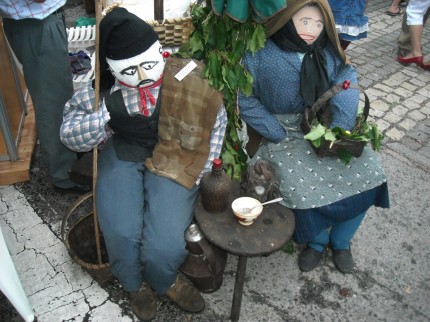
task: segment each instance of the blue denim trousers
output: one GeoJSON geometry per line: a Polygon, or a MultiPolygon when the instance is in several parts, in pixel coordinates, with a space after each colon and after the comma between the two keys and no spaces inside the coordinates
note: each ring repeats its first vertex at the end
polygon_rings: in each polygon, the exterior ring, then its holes
{"type": "Polygon", "coordinates": [[[109,140],[99,156],[98,165],[98,174],[95,197],[96,207],[100,225],[106,245],[112,272],[119,280],[124,289],[129,292],[138,290],[143,282],[147,282],[158,294],[163,294],[174,282],[180,266],[184,261],[188,253],[185,246],[184,232],[192,220],[194,207],[198,189],[197,185],[189,190],[169,179],[155,175],[145,169],[143,162],[133,162],[123,161],[118,159],[111,140],[109,140]]]}
{"type": "Polygon", "coordinates": [[[319,234],[310,242],[309,241],[308,246],[320,252],[324,250],[326,245],[330,243],[333,249],[339,250],[342,249],[350,249],[350,242],[365,216],[366,212],[364,212],[347,221],[337,224],[333,226],[328,230],[324,230],[319,234]]]}

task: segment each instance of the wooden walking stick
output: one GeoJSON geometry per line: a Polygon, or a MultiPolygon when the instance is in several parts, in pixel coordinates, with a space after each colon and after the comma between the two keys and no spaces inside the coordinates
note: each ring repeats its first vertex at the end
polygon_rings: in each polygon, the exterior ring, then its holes
{"type": "MultiPolygon", "coordinates": [[[[96,28],[95,51],[95,80],[94,93],[95,97],[94,108],[96,112],[99,108],[100,90],[100,73],[99,50],[99,27],[102,17],[101,12],[102,14],[103,5],[102,0],[97,0],[95,9],[96,13],[96,28]]],[[[102,260],[100,238],[100,232],[98,223],[98,219],[96,205],[96,196],[95,194],[97,178],[97,163],[98,149],[96,145],[93,150],[93,207],[95,235],[98,263],[102,265],[102,260]]]]}

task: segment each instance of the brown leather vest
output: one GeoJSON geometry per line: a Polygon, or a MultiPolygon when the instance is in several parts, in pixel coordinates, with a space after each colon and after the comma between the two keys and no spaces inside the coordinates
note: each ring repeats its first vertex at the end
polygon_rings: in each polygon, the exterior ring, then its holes
{"type": "Polygon", "coordinates": [[[196,60],[197,67],[180,82],[174,76],[191,60],[173,57],[167,60],[164,72],[163,89],[161,95],[161,107],[158,128],[159,141],[155,147],[151,158],[146,159],[145,165],[148,170],[155,174],[166,177],[189,189],[193,187],[208,158],[210,150],[210,139],[219,109],[223,103],[223,95],[210,86],[207,79],[203,78],[204,65],[196,60]]]}

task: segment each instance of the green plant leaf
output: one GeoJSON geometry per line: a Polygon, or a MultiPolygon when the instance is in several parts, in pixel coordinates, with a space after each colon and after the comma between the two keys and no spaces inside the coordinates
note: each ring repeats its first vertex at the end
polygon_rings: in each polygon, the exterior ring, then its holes
{"type": "Polygon", "coordinates": [[[332,142],[336,141],[336,138],[333,132],[328,129],[327,129],[324,135],[324,139],[332,142]]]}
{"type": "Polygon", "coordinates": [[[252,32],[252,36],[250,41],[248,42],[246,48],[252,52],[253,53],[257,52],[257,51],[265,46],[266,39],[265,34],[264,28],[259,24],[256,24],[254,31],[252,32]]]}
{"type": "Polygon", "coordinates": [[[190,36],[190,41],[179,49],[178,55],[194,58],[206,62],[205,75],[208,79],[210,85],[223,93],[228,120],[222,155],[224,162],[233,164],[236,178],[240,178],[246,170],[247,155],[243,149],[236,130],[241,127],[237,106],[237,95],[240,90],[247,96],[251,95],[253,79],[240,62],[246,51],[255,52],[264,47],[266,40],[264,27],[250,19],[242,24],[225,15],[219,16],[214,14],[210,5],[202,6],[196,3],[191,6],[191,13],[194,29],[190,36]]]}
{"type": "Polygon", "coordinates": [[[322,142],[322,137],[319,138],[312,141],[310,142],[317,148],[319,148],[321,146],[322,142]]]}
{"type": "Polygon", "coordinates": [[[303,137],[307,140],[313,141],[316,140],[320,138],[325,134],[326,130],[326,129],[323,125],[319,124],[316,126],[311,128],[310,132],[303,137]]]}
{"type": "Polygon", "coordinates": [[[339,158],[344,164],[348,164],[352,160],[352,156],[347,150],[343,149],[338,149],[337,152],[337,154],[339,158]]]}
{"type": "Polygon", "coordinates": [[[289,254],[293,254],[295,251],[295,246],[293,241],[291,240],[289,240],[284,246],[282,249],[282,251],[289,254]]]}
{"type": "Polygon", "coordinates": [[[212,52],[207,55],[207,68],[205,74],[206,78],[207,76],[209,80],[209,82],[214,88],[218,90],[222,90],[222,86],[223,82],[222,77],[222,71],[220,59],[216,52],[212,52]]]}
{"type": "Polygon", "coordinates": [[[374,124],[372,125],[373,135],[373,140],[371,141],[372,147],[375,151],[379,151],[381,146],[381,142],[383,138],[382,134],[381,134],[379,129],[376,124],[374,124]]]}

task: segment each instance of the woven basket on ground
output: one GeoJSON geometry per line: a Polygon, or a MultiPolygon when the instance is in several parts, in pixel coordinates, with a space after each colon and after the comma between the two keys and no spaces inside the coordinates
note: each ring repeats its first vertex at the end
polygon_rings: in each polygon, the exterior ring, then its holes
{"type": "MultiPolygon", "coordinates": [[[[364,120],[366,120],[369,114],[370,106],[369,99],[362,89],[358,85],[350,84],[347,80],[342,84],[337,84],[324,93],[314,104],[311,108],[306,108],[303,114],[301,125],[302,130],[306,134],[310,132],[312,128],[312,123],[321,109],[327,109],[322,113],[327,120],[331,118],[330,111],[329,100],[331,98],[342,90],[346,90],[349,88],[358,89],[364,93],[365,101],[365,105],[363,110],[364,120]]],[[[349,152],[353,157],[360,157],[367,142],[352,140],[344,137],[333,142],[321,138],[322,141],[320,146],[316,147],[309,141],[310,144],[319,157],[332,156],[337,156],[340,151],[343,150],[349,152]]]]}
{"type": "Polygon", "coordinates": [[[75,262],[85,269],[100,285],[104,285],[113,279],[108,260],[108,255],[104,243],[103,237],[100,233],[101,264],[98,259],[94,222],[94,216],[93,212],[88,213],[84,209],[84,214],[77,214],[83,210],[78,207],[82,206],[87,199],[92,199],[93,193],[89,192],[76,200],[71,206],[65,214],[62,221],[61,230],[61,236],[68,252],[75,262]],[[70,224],[68,222],[72,217],[76,222],[70,224]]]}

